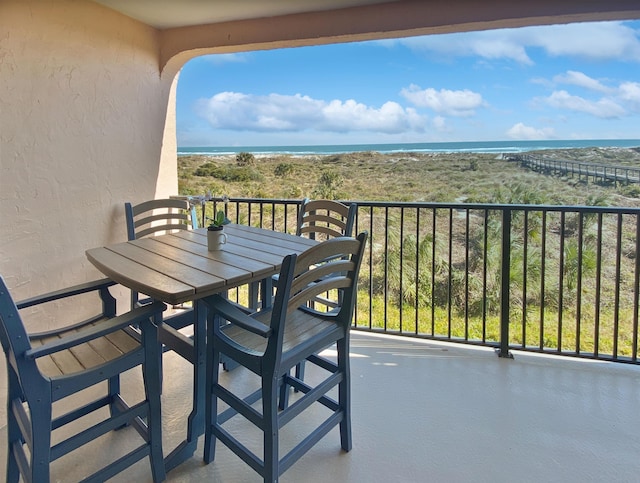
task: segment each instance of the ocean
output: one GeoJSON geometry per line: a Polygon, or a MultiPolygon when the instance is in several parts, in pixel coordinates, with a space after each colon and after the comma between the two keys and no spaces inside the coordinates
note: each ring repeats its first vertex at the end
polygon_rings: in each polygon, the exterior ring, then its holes
{"type": "Polygon", "coordinates": [[[178,147],[178,155],[207,155],[211,156],[233,155],[239,152],[249,152],[255,155],[286,154],[295,155],[323,155],[353,152],[374,151],[383,153],[406,152],[439,153],[467,152],[490,153],[516,153],[547,149],[562,149],[600,147],[614,147],[621,148],[640,147],[640,140],[558,140],[536,141],[499,141],[465,142],[417,143],[329,145],[283,146],[222,146],[200,147],[178,147]]]}

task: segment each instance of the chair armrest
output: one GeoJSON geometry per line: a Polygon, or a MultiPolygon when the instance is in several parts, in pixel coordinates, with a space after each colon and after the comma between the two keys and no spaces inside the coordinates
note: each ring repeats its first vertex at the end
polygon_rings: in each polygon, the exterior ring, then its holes
{"type": "Polygon", "coordinates": [[[15,306],[19,309],[22,309],[48,302],[68,297],[103,289],[116,284],[117,283],[107,278],[106,278],[77,285],[37,296],[17,302],[15,306]]]}
{"type": "Polygon", "coordinates": [[[123,328],[140,323],[154,315],[160,314],[166,309],[166,305],[161,302],[156,302],[144,307],[135,309],[127,313],[100,323],[77,332],[72,335],[56,340],[50,342],[38,347],[26,351],[25,356],[30,359],[34,359],[67,349],[114,332],[123,328]]]}
{"type": "Polygon", "coordinates": [[[226,320],[235,325],[264,338],[268,338],[272,332],[271,328],[254,319],[249,316],[235,305],[231,303],[219,295],[213,295],[204,300],[214,312],[215,311],[221,318],[226,320]]]}

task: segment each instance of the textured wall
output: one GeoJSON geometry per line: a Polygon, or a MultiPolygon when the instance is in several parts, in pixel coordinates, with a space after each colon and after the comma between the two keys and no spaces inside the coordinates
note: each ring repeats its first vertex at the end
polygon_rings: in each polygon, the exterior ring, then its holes
{"type": "Polygon", "coordinates": [[[128,200],[139,201],[176,193],[175,128],[172,123],[164,132],[172,79],[160,77],[158,62],[158,31],[91,2],[56,0],[3,0],[0,4],[0,271],[17,299],[101,276],[86,259],[84,252],[89,248],[126,239],[123,203],[128,200]]]}

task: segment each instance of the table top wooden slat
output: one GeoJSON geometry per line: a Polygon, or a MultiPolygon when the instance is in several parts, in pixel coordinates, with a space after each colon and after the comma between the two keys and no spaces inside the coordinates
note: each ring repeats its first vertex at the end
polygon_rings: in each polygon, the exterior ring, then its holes
{"type": "Polygon", "coordinates": [[[113,280],[125,286],[171,304],[176,304],[193,299],[195,295],[195,287],[179,281],[157,271],[136,263],[110,250],[106,247],[87,250],[86,255],[91,263],[104,274],[113,280]],[[173,299],[181,301],[176,303],[173,299]]]}
{"type": "Polygon", "coordinates": [[[305,237],[296,237],[292,239],[293,235],[277,232],[267,230],[263,230],[252,227],[238,225],[234,225],[229,231],[230,236],[233,236],[239,239],[255,242],[262,243],[269,248],[280,248],[288,250],[288,255],[292,250],[298,252],[301,246],[312,247],[316,242],[305,237]]]}
{"type": "Polygon", "coordinates": [[[230,243],[225,245],[222,250],[209,252],[206,245],[206,231],[184,231],[177,233],[172,237],[162,237],[162,242],[171,245],[184,251],[189,251],[203,257],[232,266],[252,271],[256,277],[277,269],[282,260],[283,256],[272,256],[272,254],[261,251],[249,250],[238,246],[234,243],[230,243]]]}
{"type": "Polygon", "coordinates": [[[209,252],[205,246],[186,242],[184,239],[171,242],[173,237],[166,237],[164,241],[156,241],[152,237],[131,242],[137,246],[153,251],[157,251],[171,260],[226,280],[243,279],[271,271],[275,268],[274,264],[261,262],[250,259],[240,260],[229,253],[222,250],[213,252],[209,252]],[[186,245],[186,250],[180,247],[186,245]]]}
{"type": "MultiPolygon", "coordinates": [[[[109,247],[110,250],[139,264],[167,275],[173,278],[184,282],[196,288],[196,293],[199,288],[206,290],[211,289],[221,289],[226,283],[226,279],[218,274],[211,274],[196,268],[191,267],[172,257],[170,252],[171,248],[167,245],[149,240],[157,251],[150,251],[142,247],[138,246],[138,242],[146,243],[142,240],[137,240],[130,243],[123,243],[109,247]]],[[[243,276],[250,276],[245,270],[243,276]]]]}

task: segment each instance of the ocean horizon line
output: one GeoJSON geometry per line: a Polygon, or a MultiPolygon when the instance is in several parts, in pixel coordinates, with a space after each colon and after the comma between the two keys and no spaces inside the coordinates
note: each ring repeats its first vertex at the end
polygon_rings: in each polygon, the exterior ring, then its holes
{"type": "Polygon", "coordinates": [[[525,141],[479,141],[420,143],[390,143],[314,145],[234,146],[212,146],[178,147],[177,152],[178,156],[195,155],[222,156],[234,155],[240,152],[247,152],[257,155],[268,155],[281,154],[305,156],[312,155],[325,155],[373,151],[383,153],[405,152],[438,153],[472,152],[483,153],[516,153],[548,149],[618,148],[631,148],[640,147],[640,139],[594,139],[590,140],[547,140],[525,141]]]}

